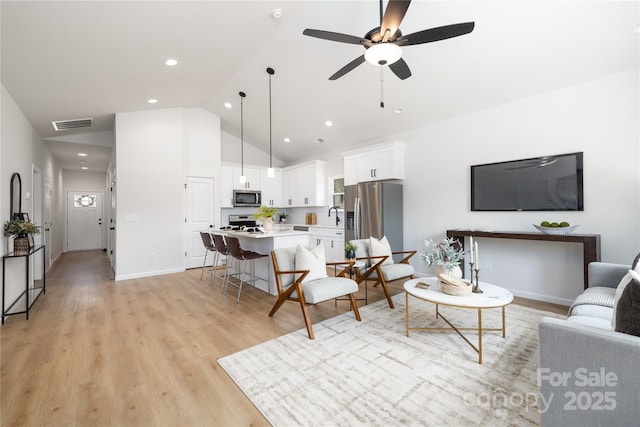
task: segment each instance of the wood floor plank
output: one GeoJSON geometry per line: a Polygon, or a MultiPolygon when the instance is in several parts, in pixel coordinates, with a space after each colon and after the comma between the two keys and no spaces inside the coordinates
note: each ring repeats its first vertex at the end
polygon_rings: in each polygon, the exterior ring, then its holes
{"type": "MultiPolygon", "coordinates": [[[[206,280],[200,280],[200,269],[174,274],[115,282],[105,252],[65,252],[47,274],[47,291],[34,306],[28,321],[22,316],[10,316],[0,330],[1,392],[0,425],[5,426],[46,425],[66,426],[229,425],[265,426],[269,424],[218,365],[217,359],[292,331],[305,328],[298,304],[286,303],[273,318],[268,314],[276,298],[254,288],[243,288],[240,304],[236,304],[236,288],[229,288],[228,295],[222,295],[219,278],[212,289],[206,280]]],[[[348,301],[339,301],[336,306],[330,301],[309,308],[313,324],[349,310],[348,301]]],[[[522,300],[530,306],[560,312],[567,308],[522,300]]],[[[385,298],[380,288],[369,288],[369,302],[385,298]]],[[[391,294],[402,292],[402,282],[391,284],[391,294]]]]}

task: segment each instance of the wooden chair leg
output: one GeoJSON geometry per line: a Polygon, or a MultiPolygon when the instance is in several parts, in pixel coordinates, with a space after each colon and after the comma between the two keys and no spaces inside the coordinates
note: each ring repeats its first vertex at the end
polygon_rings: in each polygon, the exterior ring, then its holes
{"type": "Polygon", "coordinates": [[[381,278],[379,282],[382,286],[388,302],[390,308],[393,309],[394,307],[387,285],[384,279],[385,278],[381,278]]]}
{"type": "Polygon", "coordinates": [[[350,304],[351,302],[351,307],[354,313],[355,317],[358,321],[361,321],[361,317],[359,311],[356,301],[354,297],[354,294],[349,294],[350,304]]]}
{"type": "Polygon", "coordinates": [[[284,295],[281,295],[276,302],[272,308],[268,316],[271,317],[275,314],[287,299],[288,298],[284,295]]]}
{"type": "Polygon", "coordinates": [[[314,341],[314,335],[310,319],[308,310],[306,304],[303,299],[299,300],[303,315],[305,323],[308,333],[310,339],[314,341]]]}

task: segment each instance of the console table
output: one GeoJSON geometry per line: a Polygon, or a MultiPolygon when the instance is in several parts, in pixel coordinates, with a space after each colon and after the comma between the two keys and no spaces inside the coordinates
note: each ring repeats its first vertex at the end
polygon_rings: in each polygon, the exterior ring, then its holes
{"type": "Polygon", "coordinates": [[[10,252],[2,257],[3,270],[2,277],[2,318],[1,322],[3,325],[6,316],[25,313],[27,321],[29,316],[29,311],[31,307],[42,293],[45,293],[45,287],[46,283],[45,276],[45,245],[32,247],[27,254],[17,254],[10,252]],[[20,259],[24,259],[26,271],[25,288],[15,300],[5,310],[5,287],[6,261],[10,259],[20,259]],[[41,251],[42,257],[42,286],[30,288],[30,259],[39,251],[41,251]],[[26,298],[24,311],[14,312],[9,311],[24,297],[26,298]]]}
{"type": "Polygon", "coordinates": [[[580,243],[583,247],[583,263],[584,289],[588,289],[588,263],[596,261],[600,261],[600,235],[594,234],[579,234],[557,235],[551,235],[538,232],[524,232],[486,231],[457,229],[455,230],[447,230],[447,238],[460,238],[460,244],[464,250],[464,237],[476,237],[506,239],[529,240],[556,242],[580,243]]]}

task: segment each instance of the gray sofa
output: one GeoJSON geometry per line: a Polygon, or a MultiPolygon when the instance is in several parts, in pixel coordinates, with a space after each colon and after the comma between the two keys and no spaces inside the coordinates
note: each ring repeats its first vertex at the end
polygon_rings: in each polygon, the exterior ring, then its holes
{"type": "Polygon", "coordinates": [[[537,380],[540,387],[540,409],[542,413],[542,426],[625,426],[640,425],[640,337],[614,331],[611,326],[614,290],[632,266],[595,262],[589,265],[589,288],[577,298],[571,308],[567,319],[543,318],[539,325],[540,367],[537,380]]]}

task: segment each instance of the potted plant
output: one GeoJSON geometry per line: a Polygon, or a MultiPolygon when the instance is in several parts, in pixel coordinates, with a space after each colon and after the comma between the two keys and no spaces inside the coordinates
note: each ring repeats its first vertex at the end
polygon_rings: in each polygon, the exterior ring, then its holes
{"type": "Polygon", "coordinates": [[[346,242],[344,247],[345,253],[345,258],[349,260],[352,260],[356,258],[356,256],[355,252],[357,249],[357,245],[354,244],[350,242],[346,242]]]}
{"type": "Polygon", "coordinates": [[[273,231],[273,216],[277,213],[277,208],[273,207],[270,207],[262,205],[258,209],[257,211],[253,213],[253,217],[257,220],[261,221],[264,229],[268,231],[273,231]]]}
{"type": "Polygon", "coordinates": [[[459,265],[464,258],[464,250],[462,250],[458,240],[453,238],[444,238],[442,242],[436,243],[431,239],[424,242],[427,249],[425,253],[420,255],[427,266],[435,265],[439,274],[443,274],[457,278],[462,278],[462,271],[459,265]]]}
{"type": "Polygon", "coordinates": [[[279,214],[279,219],[280,223],[286,223],[286,219],[288,216],[288,214],[284,212],[283,212],[279,214]]]}
{"type": "Polygon", "coordinates": [[[17,255],[28,254],[30,246],[29,235],[38,234],[40,233],[40,227],[33,223],[25,221],[21,219],[12,219],[14,220],[7,221],[4,226],[4,232],[5,236],[15,236],[13,243],[14,249],[14,253],[17,255]]]}

